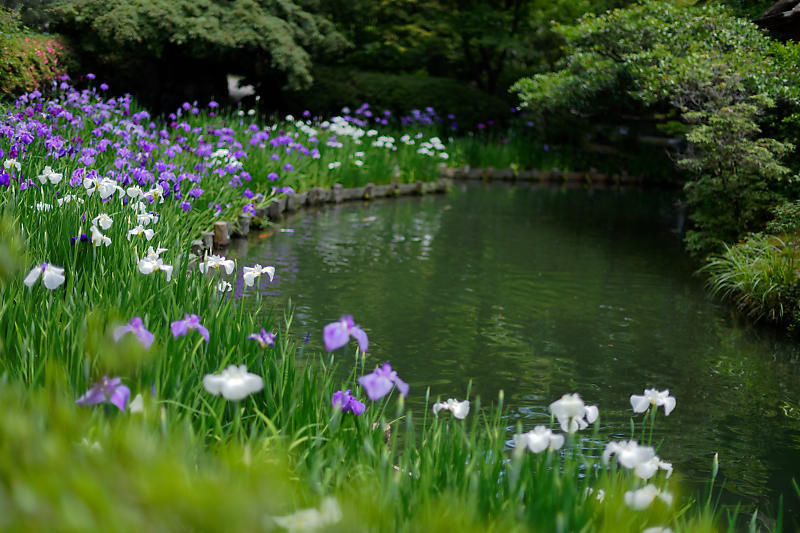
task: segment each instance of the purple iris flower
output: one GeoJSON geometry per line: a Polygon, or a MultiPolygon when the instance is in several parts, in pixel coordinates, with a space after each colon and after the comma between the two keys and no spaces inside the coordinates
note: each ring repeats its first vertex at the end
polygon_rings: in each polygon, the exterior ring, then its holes
{"type": "Polygon", "coordinates": [[[144,348],[149,348],[152,344],[154,340],[154,335],[143,326],[143,320],[139,317],[133,317],[128,324],[118,327],[114,330],[113,335],[115,342],[119,342],[122,337],[127,333],[131,333],[135,334],[137,338],[144,348]]]}
{"type": "Polygon", "coordinates": [[[323,334],[326,350],[331,351],[335,350],[347,344],[350,336],[357,340],[360,352],[365,353],[368,348],[368,338],[366,333],[360,327],[355,324],[352,316],[348,315],[343,315],[338,322],[331,323],[325,326],[323,334]]]}
{"type": "Polygon", "coordinates": [[[75,236],[70,238],[70,243],[73,247],[74,246],[76,242],[84,242],[84,243],[89,241],[88,235],[86,233],[82,233],[78,236],[75,236]]]}
{"type": "Polygon", "coordinates": [[[381,367],[377,367],[373,373],[363,376],[358,379],[359,384],[364,388],[368,397],[375,402],[390,392],[395,384],[403,397],[407,396],[409,388],[408,384],[400,379],[389,363],[384,363],[381,367]]]}
{"type": "Polygon", "coordinates": [[[249,335],[248,338],[250,340],[256,340],[260,344],[261,348],[266,348],[266,346],[274,346],[274,342],[276,337],[274,333],[268,332],[263,328],[262,328],[260,333],[254,333],[249,335]]]}
{"type": "Polygon", "coordinates": [[[197,329],[206,342],[209,342],[210,337],[209,332],[201,323],[201,318],[195,314],[186,314],[184,319],[172,322],[171,325],[171,330],[174,337],[183,336],[187,335],[190,329],[197,329]]]}
{"type": "Polygon", "coordinates": [[[95,383],[86,393],[76,400],[76,404],[82,406],[87,406],[94,405],[108,401],[114,405],[122,411],[125,410],[130,394],[129,388],[121,383],[121,377],[110,379],[105,375],[101,380],[95,383]]]}
{"type": "Polygon", "coordinates": [[[341,409],[342,413],[352,412],[355,416],[359,416],[365,411],[365,404],[355,399],[351,394],[351,390],[347,389],[346,391],[338,391],[333,394],[332,399],[332,406],[335,408],[341,409]]]}

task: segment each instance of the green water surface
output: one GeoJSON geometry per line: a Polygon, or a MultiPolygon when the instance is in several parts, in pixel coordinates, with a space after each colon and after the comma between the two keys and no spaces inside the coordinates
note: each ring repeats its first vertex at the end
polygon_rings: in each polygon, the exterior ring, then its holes
{"type": "MultiPolygon", "coordinates": [[[[668,389],[678,399],[674,414],[659,419],[655,439],[664,441],[658,453],[697,491],[710,476],[713,454],[718,451],[724,501],[742,500],[747,509],[775,514],[779,494],[785,495],[784,513],[797,518],[799,506],[790,481],[800,477],[800,358],[797,343],[775,332],[744,325],[724,306],[710,300],[681,246],[682,216],[675,191],[654,190],[462,185],[445,195],[338,205],[294,215],[281,226],[290,230],[238,245],[239,264],[275,265],[276,279],[256,288],[273,297],[278,310],[290,299],[296,307],[294,327],[299,338],[310,332],[307,350],[323,350],[322,328],[343,314],[351,314],[369,335],[368,367],[388,360],[412,389],[405,404],[418,413],[424,407],[427,387],[433,396],[464,398],[470,380],[473,394],[491,403],[503,389],[509,410],[508,431],[550,422],[547,406],[563,394],[577,392],[600,409],[601,436],[605,439],[629,439],[631,394],[641,394],[644,388],[668,389]]],[[[347,373],[355,343],[336,353],[347,373]]]]}

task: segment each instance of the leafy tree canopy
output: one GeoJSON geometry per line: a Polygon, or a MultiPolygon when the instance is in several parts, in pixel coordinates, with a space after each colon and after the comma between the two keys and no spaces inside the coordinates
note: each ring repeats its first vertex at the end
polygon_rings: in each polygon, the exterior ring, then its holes
{"type": "Polygon", "coordinates": [[[306,87],[311,81],[312,54],[319,50],[335,50],[344,47],[345,41],[330,21],[315,12],[316,2],[281,0],[61,0],[53,3],[52,10],[57,22],[57,29],[71,36],[85,50],[93,50],[101,54],[143,56],[162,60],[170,52],[196,59],[225,60],[233,56],[246,57],[253,68],[275,69],[285,73],[289,87],[306,87]]]}
{"type": "Polygon", "coordinates": [[[354,46],[343,61],[366,70],[423,72],[431,75],[453,77],[474,83],[478,88],[491,93],[504,92],[513,77],[544,69],[559,55],[561,40],[550,28],[552,21],[573,22],[583,13],[604,11],[610,8],[629,4],[631,0],[503,0],[499,1],[477,0],[331,0],[322,6],[354,46]]]}
{"type": "Polygon", "coordinates": [[[575,25],[555,28],[566,40],[567,52],[558,70],[522,79],[512,89],[519,94],[524,106],[541,114],[569,114],[590,117],[617,113],[623,110],[683,124],[674,130],[684,132],[690,148],[678,156],[680,167],[687,170],[691,179],[686,186],[693,226],[686,239],[690,250],[700,255],[747,232],[761,228],[791,172],[779,162],[796,140],[785,126],[795,123],[800,102],[800,74],[796,68],[800,48],[795,44],[782,44],[771,40],[755,25],[720,6],[680,7],[672,3],[652,0],[624,9],[619,9],[600,15],[587,14],[575,25]],[[765,125],[781,140],[760,136],[765,125]]]}

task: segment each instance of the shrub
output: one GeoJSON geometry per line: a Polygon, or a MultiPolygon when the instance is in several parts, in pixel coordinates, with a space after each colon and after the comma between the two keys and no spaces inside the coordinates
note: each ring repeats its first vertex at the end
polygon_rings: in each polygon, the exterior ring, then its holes
{"type": "Polygon", "coordinates": [[[800,201],[796,200],[794,201],[786,202],[773,208],[772,213],[774,217],[771,221],[767,223],[766,231],[774,235],[793,233],[797,233],[800,228],[800,201]]]}
{"type": "Polygon", "coordinates": [[[796,242],[786,242],[774,236],[756,233],[748,236],[744,242],[731,246],[725,246],[722,254],[710,257],[701,270],[709,275],[708,285],[712,293],[726,300],[734,302],[742,313],[755,320],[763,319],[775,323],[786,324],[793,327],[800,322],[800,309],[798,305],[800,290],[798,286],[797,255],[796,242]]]}
{"type": "Polygon", "coordinates": [[[65,60],[66,48],[59,37],[29,32],[24,30],[11,12],[0,8],[0,94],[13,95],[32,90],[43,86],[45,82],[65,73],[65,60]]]}

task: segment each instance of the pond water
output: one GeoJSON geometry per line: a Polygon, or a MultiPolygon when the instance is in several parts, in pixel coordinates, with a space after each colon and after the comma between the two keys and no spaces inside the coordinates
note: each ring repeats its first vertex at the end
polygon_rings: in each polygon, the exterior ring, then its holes
{"type": "MultiPolygon", "coordinates": [[[[682,215],[673,191],[653,190],[461,185],[449,194],[333,206],[297,214],[282,225],[287,231],[253,239],[238,250],[240,264],[265,263],[278,268],[274,283],[260,285],[280,310],[289,298],[296,309],[294,326],[298,339],[311,332],[307,350],[323,350],[322,327],[349,313],[369,334],[368,367],[388,360],[412,388],[406,403],[417,412],[424,407],[426,388],[435,396],[463,398],[469,383],[486,405],[504,391],[511,432],[520,420],[525,430],[549,421],[548,405],[566,392],[580,392],[586,402],[600,406],[602,435],[609,439],[629,438],[630,396],[650,387],[671,389],[678,406],[668,419],[660,415],[655,438],[664,440],[659,455],[672,463],[693,490],[709,480],[713,454],[719,452],[721,480],[725,483],[724,501],[739,501],[775,516],[778,494],[785,494],[784,512],[797,518],[800,506],[792,492],[791,478],[800,478],[800,351],[795,343],[769,330],[741,325],[727,307],[711,302],[681,246],[682,215]]],[[[336,355],[348,367],[355,343],[336,355]]]]}

